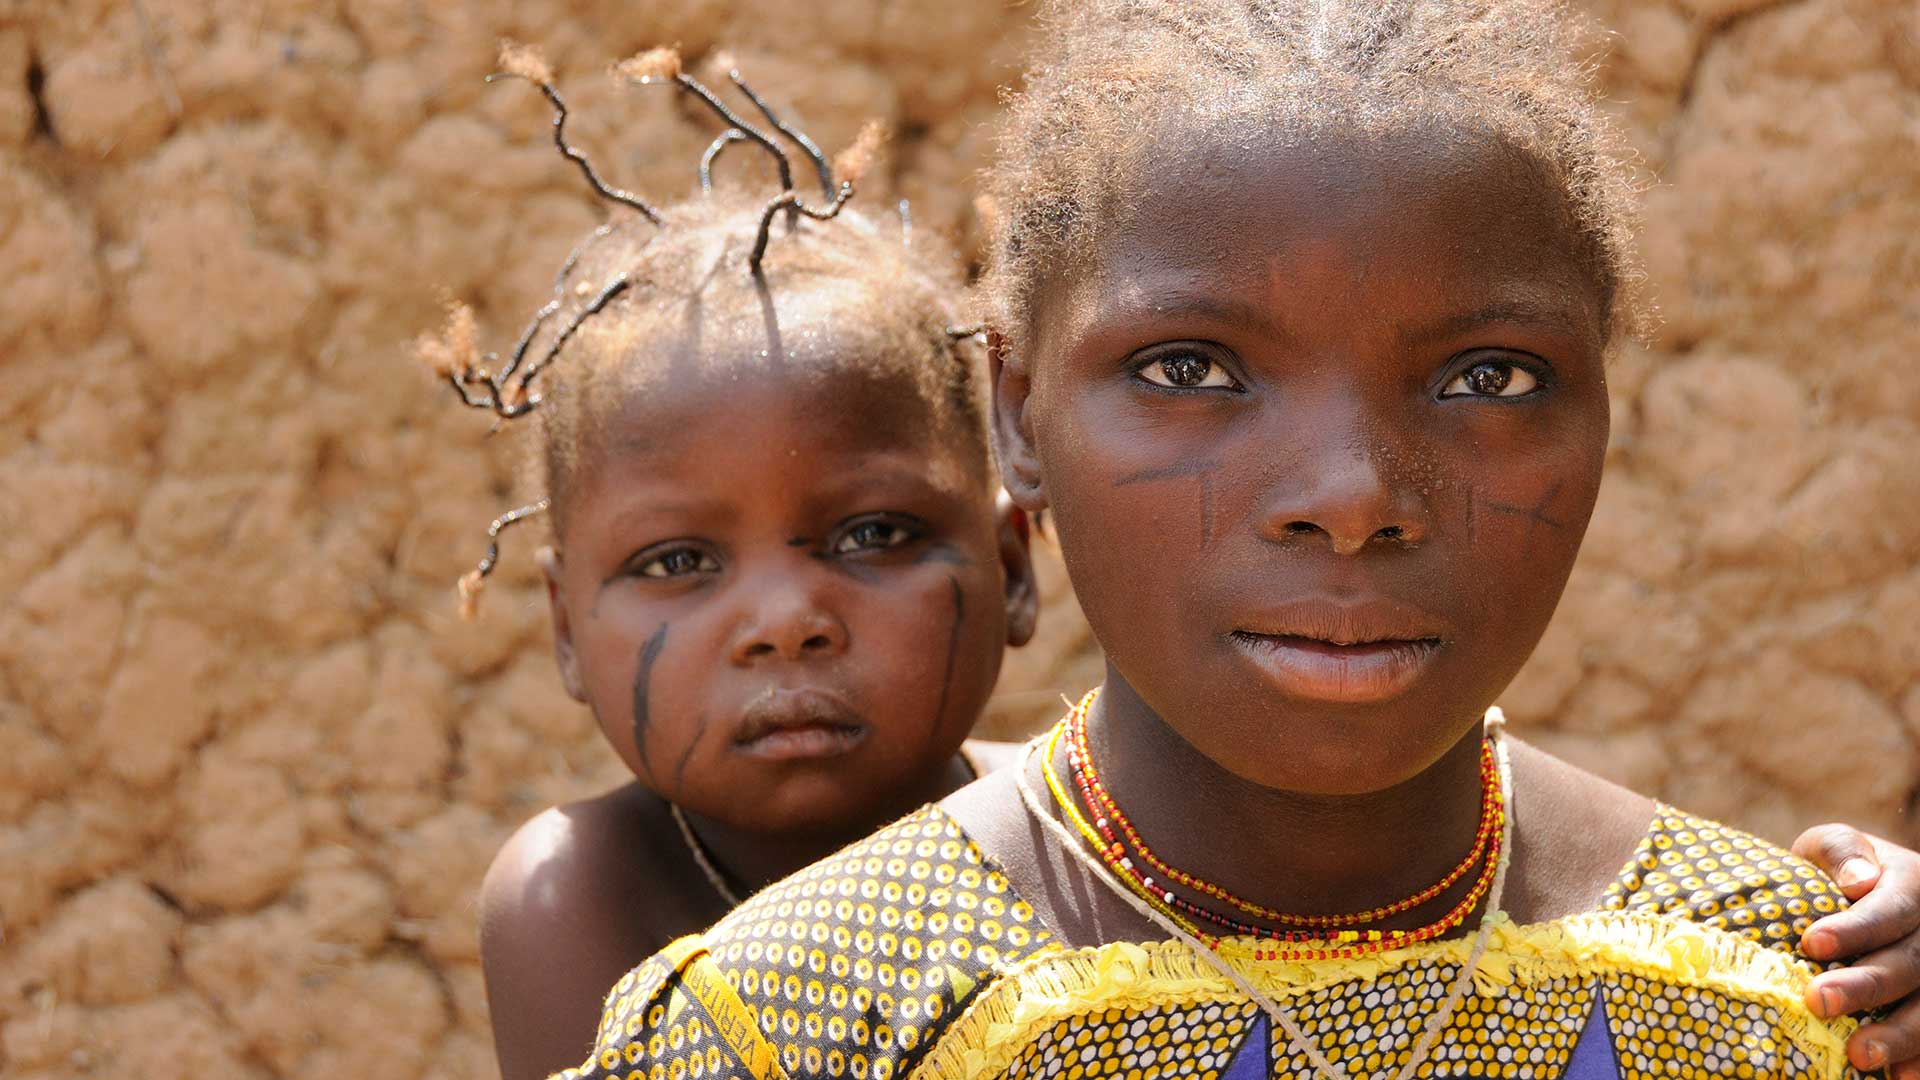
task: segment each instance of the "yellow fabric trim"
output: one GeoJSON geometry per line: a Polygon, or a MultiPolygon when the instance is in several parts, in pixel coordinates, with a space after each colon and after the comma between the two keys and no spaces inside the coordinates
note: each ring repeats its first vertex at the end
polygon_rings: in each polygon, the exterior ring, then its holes
{"type": "MultiPolygon", "coordinates": [[[[1780,1032],[1813,1061],[1813,1076],[1836,1079],[1849,1074],[1843,1043],[1858,1024],[1850,1019],[1823,1021],[1807,1010],[1803,997],[1812,969],[1793,957],[1702,924],[1645,912],[1594,912],[1522,927],[1499,915],[1474,982],[1480,996],[1496,996],[1506,987],[1572,976],[1634,975],[1664,984],[1713,991],[1776,1010],[1780,1032]]],[[[1002,972],[946,1030],[909,1080],[977,1080],[1004,1075],[1020,1052],[1059,1019],[1111,1009],[1144,1009],[1239,999],[1240,994],[1223,975],[1180,942],[1116,943],[1081,949],[1049,948],[1002,972]]],[[[1283,1001],[1335,984],[1368,979],[1413,963],[1464,963],[1472,943],[1467,938],[1427,943],[1362,958],[1308,962],[1255,961],[1252,941],[1237,939],[1222,943],[1222,951],[1258,989],[1283,1001]]]]}
{"type": "Polygon", "coordinates": [[[777,1053],[760,1032],[753,1012],[740,998],[709,954],[700,934],[679,938],[662,950],[662,955],[679,975],[686,990],[705,1010],[719,1035],[755,1080],[788,1080],[779,1063],[777,1053]]]}

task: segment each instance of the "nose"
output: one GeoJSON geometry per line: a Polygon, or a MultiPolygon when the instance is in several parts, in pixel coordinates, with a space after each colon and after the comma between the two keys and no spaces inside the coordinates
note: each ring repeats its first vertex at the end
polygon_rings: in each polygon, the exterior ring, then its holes
{"type": "Polygon", "coordinates": [[[748,664],[770,659],[793,661],[835,655],[845,650],[848,640],[846,625],[810,591],[797,583],[770,586],[758,595],[757,602],[741,623],[732,644],[732,659],[737,664],[748,664]]]}
{"type": "Polygon", "coordinates": [[[1304,455],[1288,468],[1258,510],[1257,528],[1263,537],[1278,542],[1324,538],[1337,554],[1351,557],[1377,541],[1409,546],[1425,540],[1430,525],[1424,500],[1412,485],[1383,468],[1379,456],[1359,447],[1347,446],[1321,454],[1304,455]]]}

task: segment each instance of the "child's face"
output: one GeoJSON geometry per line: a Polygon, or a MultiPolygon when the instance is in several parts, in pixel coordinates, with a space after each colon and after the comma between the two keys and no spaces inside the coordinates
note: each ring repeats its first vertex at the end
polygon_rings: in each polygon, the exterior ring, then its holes
{"type": "MultiPolygon", "coordinates": [[[[791,357],[787,369],[673,375],[612,409],[577,467],[549,576],[562,671],[571,693],[589,704],[613,747],[651,789],[695,811],[755,831],[784,832],[841,827],[891,809],[948,764],[987,700],[1006,644],[1030,633],[1033,600],[1024,531],[1015,511],[997,512],[983,452],[943,435],[930,406],[885,377],[824,370],[821,364],[791,357]]],[[[829,347],[825,336],[795,333],[816,348],[829,347]]]]}
{"type": "Polygon", "coordinates": [[[1109,694],[1122,705],[1136,697],[1222,766],[1269,787],[1324,793],[1375,791],[1413,776],[1455,744],[1522,666],[1554,611],[1596,496],[1608,430],[1602,297],[1574,254],[1573,231],[1555,189],[1490,140],[1425,134],[1370,139],[1324,137],[1289,147],[1281,140],[1175,140],[1145,170],[1129,224],[1112,226],[1094,258],[1039,296],[1028,353],[996,364],[996,405],[1010,491],[1028,510],[1051,507],[1076,591],[1112,666],[1109,694]]]}

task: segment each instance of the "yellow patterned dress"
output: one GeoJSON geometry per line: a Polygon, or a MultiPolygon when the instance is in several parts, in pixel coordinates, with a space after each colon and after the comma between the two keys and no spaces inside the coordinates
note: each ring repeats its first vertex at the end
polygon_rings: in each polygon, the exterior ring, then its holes
{"type": "MultiPolygon", "coordinates": [[[[752,898],[706,934],[684,939],[628,974],[609,995],[592,1060],[562,1077],[673,1080],[844,1078],[851,1080],[980,1080],[998,1078],[1263,1080],[1314,1074],[1262,1011],[1180,942],[1141,942],[1072,949],[1052,937],[1004,877],[948,815],[929,806],[752,898]]],[[[1532,926],[1497,923],[1473,984],[1417,1076],[1636,1080],[1654,1077],[1839,1077],[1853,1075],[1842,1048],[1852,1022],[1821,1022],[1804,1007],[1801,994],[1814,969],[1792,952],[1804,926],[1845,903],[1820,873],[1763,841],[1664,806],[1598,910],[1532,926]]],[[[1426,1017],[1452,984],[1470,943],[1451,939],[1354,961],[1258,962],[1230,941],[1222,947],[1255,984],[1291,1008],[1322,1051],[1354,1079],[1394,1073],[1407,1059],[1426,1017]]]]}

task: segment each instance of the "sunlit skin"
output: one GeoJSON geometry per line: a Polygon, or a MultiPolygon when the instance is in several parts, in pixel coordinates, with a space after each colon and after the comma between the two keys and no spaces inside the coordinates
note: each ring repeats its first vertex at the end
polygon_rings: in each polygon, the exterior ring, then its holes
{"type": "Polygon", "coordinates": [[[660,401],[640,394],[610,421],[615,430],[645,433],[597,452],[577,490],[552,575],[561,667],[570,692],[590,705],[608,741],[648,787],[712,823],[758,834],[804,835],[871,820],[880,804],[904,811],[941,780],[990,692],[1007,637],[1007,575],[981,456],[943,443],[929,410],[896,387],[849,377],[735,380],[723,374],[675,388],[660,401]]]}
{"type": "MultiPolygon", "coordinates": [[[[1604,372],[1606,298],[1576,251],[1564,201],[1551,184],[1489,138],[1432,132],[1221,142],[1175,133],[1099,250],[1040,295],[1025,349],[998,359],[995,412],[1009,491],[1027,510],[1053,513],[1071,575],[1109,664],[1090,734],[1107,781],[1170,861],[1283,910],[1349,912],[1392,900],[1440,877],[1469,846],[1478,819],[1476,761],[1481,716],[1524,663],[1552,615],[1597,493],[1609,422],[1604,372]],[[1233,821],[1232,829],[1191,829],[1196,820],[1233,821]]],[[[1647,800],[1521,747],[1516,751],[1521,856],[1504,906],[1519,919],[1547,918],[1591,907],[1640,838],[1653,808],[1647,800]],[[1556,853],[1549,868],[1523,857],[1544,842],[1556,853]]],[[[1145,929],[1113,900],[1063,903],[1069,935],[1145,929]]]]}
{"type": "MultiPolygon", "coordinates": [[[[729,908],[693,861],[667,809],[678,803],[738,894],[747,894],[974,777],[958,752],[993,687],[1004,648],[1031,636],[1036,608],[1022,512],[995,502],[996,482],[979,438],[897,375],[863,370],[848,351],[883,346],[847,328],[846,295],[824,305],[792,292],[782,298],[778,355],[753,317],[722,321],[699,341],[712,357],[652,373],[618,400],[602,404],[559,507],[556,548],[544,554],[559,664],[567,692],[589,705],[605,737],[637,779],[611,793],[546,812],[520,830],[491,867],[482,895],[483,959],[503,1076],[516,1080],[577,1064],[591,1043],[602,994],[637,959],[722,917],[729,908]]],[[[977,746],[970,755],[991,765],[1005,756],[977,746]]]]}
{"type": "MultiPolygon", "coordinates": [[[[1109,660],[1090,738],[1106,782],[1167,861],[1271,906],[1301,912],[1361,911],[1436,881],[1471,843],[1480,719],[1536,646],[1566,582],[1597,493],[1609,422],[1604,376],[1606,298],[1581,259],[1557,187],[1487,137],[1429,130],[1363,138],[1331,130],[1304,144],[1277,133],[1232,144],[1166,131],[1127,221],[1039,297],[1025,346],[995,359],[995,420],[1007,488],[1025,509],[1052,513],[1077,592],[1109,660]]],[[[1503,906],[1520,923],[1592,909],[1647,827],[1651,802],[1513,740],[1517,851],[1503,906]]],[[[1842,826],[1821,826],[1795,844],[1862,903],[1811,927],[1802,948],[1822,960],[1875,948],[1856,968],[1821,975],[1807,992],[1815,1011],[1830,1016],[1898,1000],[1920,975],[1913,940],[1913,857],[1842,826]]],[[[1049,921],[1077,944],[1161,935],[1028,823],[1008,776],[973,785],[945,802],[1049,921]]],[[[1916,1054],[1920,1009],[1906,1004],[1891,1024],[1866,1024],[1848,1041],[1851,1060],[1863,1069],[1916,1054]]],[[[1437,911],[1464,893],[1463,882],[1431,905],[1437,911]]]]}

